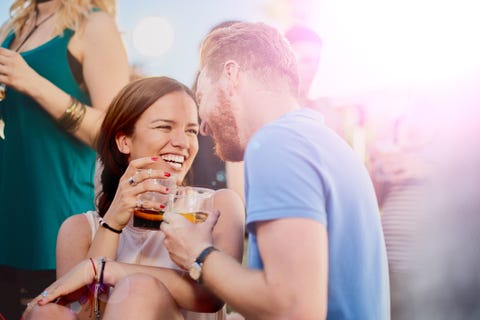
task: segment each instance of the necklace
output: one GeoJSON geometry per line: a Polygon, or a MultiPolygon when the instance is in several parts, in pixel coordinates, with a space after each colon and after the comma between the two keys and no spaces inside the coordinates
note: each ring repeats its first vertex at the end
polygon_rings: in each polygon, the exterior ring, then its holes
{"type": "MultiPolygon", "coordinates": [[[[38,8],[36,8],[35,13],[35,21],[34,26],[24,38],[17,47],[14,51],[18,52],[24,45],[26,42],[34,33],[39,27],[54,16],[56,12],[54,12],[50,14],[45,18],[39,22],[38,21],[38,8]]],[[[5,128],[5,122],[0,112],[0,137],[3,141],[5,138],[4,130],[5,128]]],[[[4,84],[0,83],[0,102],[4,100],[6,95],[5,93],[6,87],[4,84]]]]}
{"type": "Polygon", "coordinates": [[[24,45],[26,42],[34,33],[41,25],[50,19],[54,16],[56,12],[54,12],[49,15],[44,19],[41,21],[37,23],[38,19],[38,10],[37,8],[35,15],[35,22],[34,26],[30,31],[24,38],[14,51],[18,52],[24,45]]]}

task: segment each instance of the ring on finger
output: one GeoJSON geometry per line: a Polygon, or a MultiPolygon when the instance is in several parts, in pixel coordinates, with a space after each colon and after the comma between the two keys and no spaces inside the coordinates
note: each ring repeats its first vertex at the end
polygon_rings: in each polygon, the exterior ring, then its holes
{"type": "Polygon", "coordinates": [[[136,207],[138,208],[142,208],[143,206],[143,200],[137,197],[136,202],[136,207]]]}
{"type": "Polygon", "coordinates": [[[46,290],[42,292],[41,295],[43,297],[47,297],[49,294],[46,290]]]}
{"type": "Polygon", "coordinates": [[[152,175],[152,169],[150,168],[148,169],[147,170],[147,174],[150,179],[152,175]]]}
{"type": "Polygon", "coordinates": [[[128,183],[132,186],[136,185],[136,181],[134,177],[135,176],[131,176],[128,180],[128,183]]]}

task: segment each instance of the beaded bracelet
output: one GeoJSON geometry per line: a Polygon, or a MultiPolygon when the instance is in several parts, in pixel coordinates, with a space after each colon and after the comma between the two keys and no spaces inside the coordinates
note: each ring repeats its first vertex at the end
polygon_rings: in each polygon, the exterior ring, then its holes
{"type": "Polygon", "coordinates": [[[66,109],[63,115],[58,121],[60,126],[70,133],[74,133],[79,127],[86,113],[86,106],[75,98],[71,96],[71,103],[66,109]]]}

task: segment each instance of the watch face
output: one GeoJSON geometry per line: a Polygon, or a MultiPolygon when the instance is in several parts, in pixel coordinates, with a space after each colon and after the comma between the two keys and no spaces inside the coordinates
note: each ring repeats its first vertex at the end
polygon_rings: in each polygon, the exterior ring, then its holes
{"type": "Polygon", "coordinates": [[[197,281],[200,279],[201,273],[201,266],[197,263],[195,262],[190,266],[189,271],[189,275],[193,280],[197,281]]]}

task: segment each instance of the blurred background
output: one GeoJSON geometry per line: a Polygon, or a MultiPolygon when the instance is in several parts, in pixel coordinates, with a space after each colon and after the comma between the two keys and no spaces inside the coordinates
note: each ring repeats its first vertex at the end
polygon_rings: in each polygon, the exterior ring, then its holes
{"type": "MultiPolygon", "coordinates": [[[[480,228],[480,192],[478,186],[480,175],[480,156],[478,138],[480,134],[479,108],[480,96],[480,2],[476,0],[208,0],[198,1],[118,0],[118,22],[128,52],[130,64],[142,75],[166,75],[192,85],[197,68],[199,44],[204,35],[215,25],[226,20],[263,21],[284,31],[297,22],[316,30],[322,39],[321,57],[309,96],[320,108],[338,118],[338,132],[365,161],[375,185],[379,201],[391,273],[398,249],[410,253],[412,248],[421,253],[422,259],[415,257],[400,261],[409,265],[408,272],[419,276],[420,281],[409,279],[408,291],[404,294],[420,302],[421,306],[417,319],[480,319],[478,297],[480,293],[480,251],[476,246],[480,228]],[[385,175],[392,167],[399,168],[388,180],[385,175]],[[465,248],[470,252],[466,260],[465,248]],[[422,240],[411,240],[420,235],[422,240]],[[425,188],[421,194],[418,187],[425,188]]],[[[0,0],[0,21],[6,21],[11,0],[0,0]]],[[[400,289],[391,283],[392,293],[400,289]]]]}
{"type": "MultiPolygon", "coordinates": [[[[197,63],[198,46],[203,35],[214,25],[225,20],[265,21],[283,30],[295,22],[302,22],[317,31],[323,40],[322,57],[312,96],[346,96],[393,87],[429,87],[462,81],[480,70],[480,43],[478,39],[480,3],[474,0],[362,0],[210,0],[194,1],[118,0],[118,22],[128,50],[131,64],[147,75],[168,75],[187,83],[192,82],[197,63]]],[[[2,0],[0,4],[0,21],[8,19],[8,9],[12,1],[2,0]]]]}

